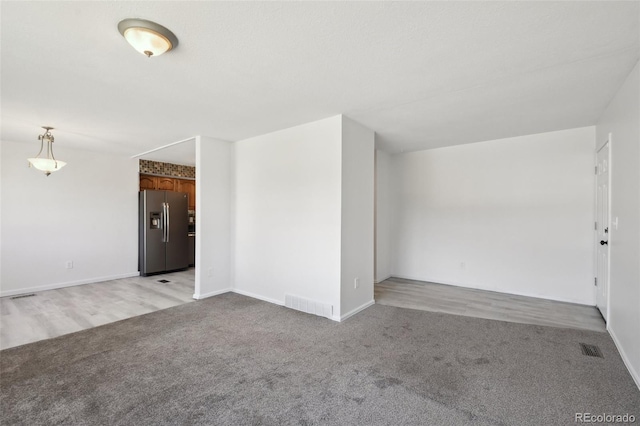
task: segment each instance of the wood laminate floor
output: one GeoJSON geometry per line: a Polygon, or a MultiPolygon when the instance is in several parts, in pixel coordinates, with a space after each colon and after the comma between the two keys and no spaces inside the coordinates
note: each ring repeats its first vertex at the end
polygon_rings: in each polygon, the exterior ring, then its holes
{"type": "MultiPolygon", "coordinates": [[[[184,271],[146,277],[135,277],[38,292],[33,296],[21,298],[0,297],[0,349],[5,349],[86,329],[186,303],[193,302],[195,268],[184,271]],[[159,283],[163,279],[169,283],[159,283]]],[[[375,303],[398,307],[538,325],[605,331],[605,323],[596,308],[587,306],[548,300],[397,278],[391,278],[375,285],[375,303]]]]}
{"type": "Polygon", "coordinates": [[[0,349],[5,349],[86,329],[194,301],[194,288],[195,268],[189,270],[145,277],[135,277],[81,285],[33,293],[35,296],[15,298],[11,297],[0,298],[0,349]],[[159,283],[164,279],[170,282],[159,283]]]}
{"type": "Polygon", "coordinates": [[[588,306],[549,300],[453,286],[391,277],[375,286],[375,301],[380,304],[398,307],[438,312],[489,319],[539,325],[592,330],[606,332],[605,323],[597,308],[588,306]]]}

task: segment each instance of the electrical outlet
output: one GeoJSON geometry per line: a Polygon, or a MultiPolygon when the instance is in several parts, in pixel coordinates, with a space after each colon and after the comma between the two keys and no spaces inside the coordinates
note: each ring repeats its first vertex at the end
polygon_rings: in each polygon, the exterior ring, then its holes
{"type": "Polygon", "coordinates": [[[354,281],[354,289],[355,289],[359,288],[360,280],[359,278],[355,278],[354,281]]]}
{"type": "Polygon", "coordinates": [[[73,269],[73,261],[67,261],[65,265],[66,267],[66,269],[73,269]]]}
{"type": "Polygon", "coordinates": [[[460,268],[461,270],[465,270],[466,268],[466,264],[465,262],[461,262],[460,264],[460,268]]]}

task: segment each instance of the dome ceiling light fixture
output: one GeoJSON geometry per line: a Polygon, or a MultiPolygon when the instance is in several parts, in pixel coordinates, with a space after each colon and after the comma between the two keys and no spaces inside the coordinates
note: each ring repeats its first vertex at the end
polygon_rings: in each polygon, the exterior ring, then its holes
{"type": "Polygon", "coordinates": [[[67,162],[56,160],[53,153],[53,146],[54,138],[51,132],[54,127],[42,126],[46,130],[44,134],[38,136],[38,138],[41,142],[41,147],[36,157],[28,158],[29,166],[32,166],[39,170],[43,171],[47,177],[53,172],[59,170],[65,166],[67,162]],[[47,158],[40,158],[40,155],[43,151],[45,141],[47,145],[47,158]]]}
{"type": "Polygon", "coordinates": [[[177,37],[168,29],[163,26],[148,20],[138,19],[124,19],[118,23],[118,30],[134,49],[150,58],[153,56],[158,56],[177,47],[178,43],[177,37]]]}

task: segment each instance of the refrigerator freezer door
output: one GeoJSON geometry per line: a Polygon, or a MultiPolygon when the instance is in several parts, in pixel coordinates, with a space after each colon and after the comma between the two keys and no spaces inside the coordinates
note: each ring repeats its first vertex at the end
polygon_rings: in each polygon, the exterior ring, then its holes
{"type": "Polygon", "coordinates": [[[188,225],[188,197],[186,193],[174,192],[166,191],[166,199],[168,215],[166,223],[167,223],[166,264],[166,270],[173,270],[187,268],[189,264],[188,225]]]}
{"type": "Polygon", "coordinates": [[[165,253],[165,244],[163,241],[165,233],[165,225],[163,204],[165,201],[165,195],[164,191],[153,191],[148,190],[140,192],[140,203],[139,207],[140,217],[139,225],[140,229],[139,256],[139,263],[141,275],[145,275],[160,272],[166,270],[165,253]]]}

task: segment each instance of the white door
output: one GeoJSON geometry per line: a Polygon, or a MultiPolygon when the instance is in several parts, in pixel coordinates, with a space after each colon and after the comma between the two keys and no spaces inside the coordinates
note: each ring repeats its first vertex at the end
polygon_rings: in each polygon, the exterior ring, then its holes
{"type": "Polygon", "coordinates": [[[609,214],[609,143],[608,141],[597,151],[596,186],[596,228],[595,232],[596,254],[596,304],[606,322],[607,320],[607,309],[609,278],[609,237],[610,233],[609,214]]]}

